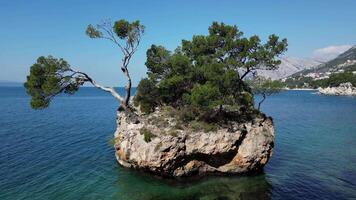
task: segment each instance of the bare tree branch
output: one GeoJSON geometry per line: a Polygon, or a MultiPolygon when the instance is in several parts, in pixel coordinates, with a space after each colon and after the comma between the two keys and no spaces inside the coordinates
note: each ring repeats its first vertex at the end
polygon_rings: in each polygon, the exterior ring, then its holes
{"type": "MultiPolygon", "coordinates": [[[[130,23],[125,20],[116,21],[114,26],[110,20],[106,20],[99,24],[94,29],[92,25],[88,25],[87,34],[92,38],[100,38],[108,40],[112,42],[119,47],[123,55],[122,62],[120,67],[126,78],[127,82],[125,89],[126,94],[124,98],[120,97],[120,102],[124,104],[123,107],[128,108],[131,94],[131,86],[132,88],[131,78],[128,70],[128,66],[133,55],[136,51],[140,43],[141,37],[144,31],[144,26],[140,25],[138,20],[130,23]]],[[[88,81],[92,83],[95,86],[96,83],[88,77],[88,81]]],[[[112,91],[112,89],[106,87],[102,88],[101,89],[108,90],[112,91]]]]}
{"type": "Polygon", "coordinates": [[[90,82],[92,85],[104,91],[111,93],[113,97],[117,99],[120,103],[122,107],[123,105],[125,109],[126,106],[121,104],[124,104],[124,100],[116,91],[113,87],[106,87],[99,84],[88,75],[86,73],[79,71],[78,71],[71,69],[72,72],[74,72],[73,75],[78,74],[82,75],[85,80],[86,81],[90,82]]]}

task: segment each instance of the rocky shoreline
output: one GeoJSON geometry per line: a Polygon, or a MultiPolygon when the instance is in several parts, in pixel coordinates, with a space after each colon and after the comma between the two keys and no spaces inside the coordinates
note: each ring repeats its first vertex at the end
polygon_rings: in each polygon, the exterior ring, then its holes
{"type": "MultiPolygon", "coordinates": [[[[163,128],[148,122],[147,117],[139,116],[137,120],[131,120],[122,112],[118,112],[117,119],[117,129],[115,133],[115,154],[118,162],[124,167],[138,169],[156,174],[161,176],[172,177],[180,177],[211,174],[240,174],[254,172],[261,170],[268,161],[272,153],[274,145],[274,130],[272,118],[257,118],[249,122],[243,123],[236,123],[230,128],[221,128],[215,131],[206,132],[202,131],[194,131],[187,129],[177,129],[173,132],[168,128],[163,128]],[[148,141],[146,133],[142,133],[143,129],[149,129],[151,135],[148,141]]],[[[172,119],[167,118],[166,121],[173,126],[172,119]]]]}
{"type": "Polygon", "coordinates": [[[318,88],[319,93],[321,94],[328,95],[345,96],[356,96],[356,87],[355,87],[349,82],[345,83],[343,83],[336,87],[318,88]]]}

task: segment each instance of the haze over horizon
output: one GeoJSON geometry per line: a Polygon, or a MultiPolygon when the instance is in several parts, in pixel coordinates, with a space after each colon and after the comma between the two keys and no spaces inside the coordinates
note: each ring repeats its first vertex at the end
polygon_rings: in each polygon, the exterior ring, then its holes
{"type": "Polygon", "coordinates": [[[124,18],[131,21],[137,19],[146,26],[146,32],[138,51],[129,67],[133,81],[133,85],[137,85],[138,81],[145,76],[146,69],[144,65],[146,58],[145,53],[151,44],[158,44],[173,50],[179,45],[182,39],[188,39],[197,34],[207,34],[207,30],[212,21],[216,21],[238,26],[247,36],[258,35],[264,40],[273,33],[283,38],[287,38],[289,45],[286,56],[297,57],[311,57],[321,60],[329,58],[338,54],[356,44],[355,40],[356,30],[356,16],[354,12],[356,2],[351,0],[337,1],[290,2],[278,0],[263,2],[209,1],[179,2],[156,1],[152,2],[142,1],[121,2],[115,1],[108,1],[100,3],[89,2],[82,0],[72,2],[68,0],[57,2],[52,2],[41,0],[29,4],[22,0],[6,1],[0,1],[0,22],[2,26],[0,33],[0,80],[23,82],[31,66],[40,55],[51,55],[64,58],[74,67],[84,71],[91,75],[99,82],[105,85],[122,86],[126,81],[119,71],[120,53],[111,43],[101,40],[93,40],[87,37],[84,32],[87,25],[99,23],[101,20],[109,18],[113,20],[124,18]]]}

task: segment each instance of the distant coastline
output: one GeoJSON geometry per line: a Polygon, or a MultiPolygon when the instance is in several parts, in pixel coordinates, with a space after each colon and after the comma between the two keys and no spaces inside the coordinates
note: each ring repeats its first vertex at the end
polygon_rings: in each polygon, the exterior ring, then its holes
{"type": "Polygon", "coordinates": [[[4,80],[0,80],[0,87],[22,87],[24,83],[20,82],[8,81],[4,80]]]}
{"type": "MultiPolygon", "coordinates": [[[[8,81],[4,80],[0,80],[0,87],[23,87],[24,83],[22,82],[8,81]]],[[[90,85],[85,85],[82,87],[89,88],[96,88],[90,85]]],[[[114,87],[117,88],[121,88],[121,87],[114,87]]],[[[135,87],[137,86],[133,87],[133,88],[137,88],[135,87]]],[[[122,89],[123,88],[125,87],[122,87],[122,89]]]]}
{"type": "Polygon", "coordinates": [[[318,89],[308,88],[295,88],[289,89],[291,88],[287,88],[284,90],[290,90],[303,91],[315,91],[318,89]]]}

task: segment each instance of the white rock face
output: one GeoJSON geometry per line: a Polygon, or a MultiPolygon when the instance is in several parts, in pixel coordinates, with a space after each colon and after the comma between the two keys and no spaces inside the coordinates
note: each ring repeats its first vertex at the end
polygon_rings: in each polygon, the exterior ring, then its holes
{"type": "Polygon", "coordinates": [[[282,57],[281,59],[281,63],[278,68],[277,70],[258,70],[257,73],[262,76],[273,79],[273,80],[285,78],[297,72],[301,71],[305,69],[310,69],[315,67],[321,64],[322,63],[312,59],[306,58],[286,57],[282,57]]]}
{"type": "Polygon", "coordinates": [[[336,87],[318,88],[319,93],[322,94],[328,95],[345,96],[356,96],[356,87],[355,87],[349,82],[345,83],[343,83],[336,87]]]}
{"type": "Polygon", "coordinates": [[[160,129],[149,124],[145,120],[141,118],[140,122],[133,123],[122,113],[118,113],[117,124],[117,129],[115,133],[115,141],[116,157],[118,161],[122,166],[132,168],[139,169],[163,176],[170,176],[177,177],[210,174],[236,174],[260,171],[268,161],[272,153],[274,145],[274,132],[273,123],[270,118],[263,119],[259,118],[247,123],[237,124],[230,130],[222,128],[213,132],[193,132],[186,130],[180,130],[172,134],[164,134],[164,130],[160,129]],[[144,127],[149,128],[155,136],[148,143],[144,139],[144,135],[139,132],[144,127]]]}

